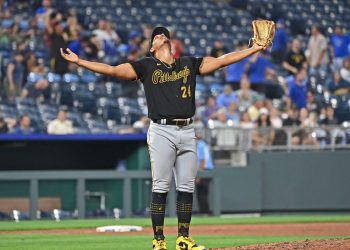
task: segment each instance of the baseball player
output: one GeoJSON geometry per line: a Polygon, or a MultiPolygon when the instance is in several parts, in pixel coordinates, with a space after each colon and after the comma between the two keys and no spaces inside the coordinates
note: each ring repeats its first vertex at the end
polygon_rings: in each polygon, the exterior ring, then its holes
{"type": "Polygon", "coordinates": [[[175,178],[177,195],[178,236],[176,240],[176,250],[202,250],[206,248],[197,244],[189,235],[189,230],[192,212],[193,195],[197,171],[196,158],[196,141],[192,118],[195,113],[195,98],[196,76],[208,74],[218,69],[239,61],[265,48],[254,43],[250,49],[225,54],[217,58],[209,57],[200,58],[192,57],[181,57],[175,60],[171,51],[169,31],[164,27],[156,27],[153,31],[150,43],[150,55],[131,63],[126,63],[114,66],[83,60],[67,48],[65,52],[61,47],[61,55],[68,61],[95,72],[127,80],[139,80],[143,83],[148,107],[148,115],[151,121],[148,136],[149,153],[151,161],[152,177],[151,219],[154,233],[153,250],[163,250],[167,249],[163,230],[167,196],[173,174],[175,178]]]}

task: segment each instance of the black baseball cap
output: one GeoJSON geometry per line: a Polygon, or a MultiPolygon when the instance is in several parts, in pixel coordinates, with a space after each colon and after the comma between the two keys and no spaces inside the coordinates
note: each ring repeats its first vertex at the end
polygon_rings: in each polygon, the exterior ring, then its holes
{"type": "Polygon", "coordinates": [[[149,48],[153,47],[152,46],[153,40],[156,35],[163,34],[169,39],[170,39],[170,33],[168,29],[164,27],[160,26],[155,28],[153,29],[155,30],[153,30],[150,42],[150,46],[149,48]]]}

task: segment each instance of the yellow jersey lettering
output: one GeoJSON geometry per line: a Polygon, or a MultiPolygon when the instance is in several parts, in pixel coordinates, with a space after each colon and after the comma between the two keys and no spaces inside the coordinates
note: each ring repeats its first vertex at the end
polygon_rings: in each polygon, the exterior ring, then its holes
{"type": "Polygon", "coordinates": [[[152,77],[152,82],[153,84],[164,83],[173,82],[180,79],[183,79],[183,83],[186,84],[188,79],[189,74],[190,76],[190,71],[186,65],[183,69],[184,70],[178,71],[180,72],[172,71],[171,73],[167,72],[164,73],[162,70],[158,69],[153,72],[152,77]]]}
{"type": "Polygon", "coordinates": [[[152,79],[153,84],[157,84],[158,83],[160,79],[159,80],[160,76],[161,78],[162,72],[161,70],[156,70],[153,72],[152,79]]]}
{"type": "Polygon", "coordinates": [[[188,97],[191,97],[191,90],[190,86],[185,87],[187,86],[185,85],[180,88],[180,89],[182,92],[182,98],[184,99],[188,97]]]}
{"type": "Polygon", "coordinates": [[[182,93],[182,97],[183,99],[187,98],[186,87],[187,86],[182,86],[181,89],[182,93]]]}

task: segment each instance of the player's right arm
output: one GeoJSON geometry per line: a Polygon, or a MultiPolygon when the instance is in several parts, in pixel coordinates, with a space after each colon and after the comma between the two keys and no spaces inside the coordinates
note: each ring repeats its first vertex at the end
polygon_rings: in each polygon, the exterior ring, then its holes
{"type": "Polygon", "coordinates": [[[113,66],[101,63],[93,62],[81,59],[73,52],[68,48],[66,49],[68,53],[65,53],[61,47],[60,51],[62,57],[66,60],[72,63],[76,63],[79,66],[100,74],[108,75],[114,77],[127,80],[136,80],[137,76],[131,64],[127,63],[122,64],[115,66],[113,66]]]}

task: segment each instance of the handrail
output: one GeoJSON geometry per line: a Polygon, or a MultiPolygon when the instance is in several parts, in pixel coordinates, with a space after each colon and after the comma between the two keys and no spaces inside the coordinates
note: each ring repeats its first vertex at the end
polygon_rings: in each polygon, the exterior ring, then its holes
{"type": "MultiPolygon", "coordinates": [[[[69,170],[67,171],[2,171],[0,175],[0,181],[8,181],[27,180],[30,184],[29,188],[30,198],[30,218],[35,221],[38,207],[39,190],[40,180],[75,180],[77,184],[76,189],[78,217],[83,219],[85,216],[85,204],[86,184],[86,180],[123,180],[123,209],[125,217],[132,217],[132,179],[151,179],[151,172],[146,170],[140,171],[135,170],[131,171],[118,171],[114,170],[94,171],[73,171],[69,170]]],[[[213,180],[213,200],[214,198],[213,214],[217,216],[221,215],[220,190],[220,186],[219,177],[215,174],[215,170],[210,171],[199,172],[199,177],[209,178],[213,180]]],[[[174,183],[169,193],[169,215],[173,217],[176,216],[175,203],[175,192],[174,183]]]]}

